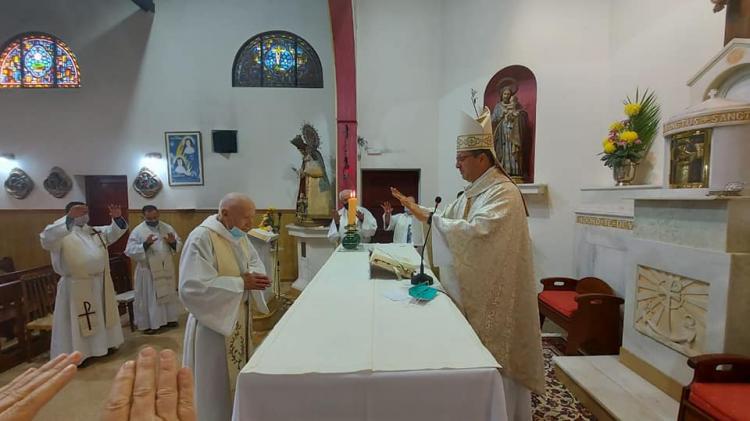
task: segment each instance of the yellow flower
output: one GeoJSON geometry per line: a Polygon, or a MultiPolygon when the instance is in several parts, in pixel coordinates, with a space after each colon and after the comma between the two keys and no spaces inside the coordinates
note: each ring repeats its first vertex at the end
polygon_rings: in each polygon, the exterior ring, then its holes
{"type": "Polygon", "coordinates": [[[616,145],[612,142],[606,142],[604,145],[604,153],[610,154],[615,152],[617,148],[616,149],[616,145]]]}
{"type": "Polygon", "coordinates": [[[606,144],[611,142],[610,138],[609,137],[605,137],[602,142],[602,146],[606,146],[606,144]]]}
{"type": "Polygon", "coordinates": [[[627,116],[631,117],[636,115],[640,113],[641,108],[641,104],[639,103],[626,103],[624,107],[624,111],[627,116]]]}
{"type": "Polygon", "coordinates": [[[623,131],[619,136],[620,141],[628,143],[633,143],[634,141],[638,139],[638,135],[636,132],[632,131],[623,131]]]}
{"type": "Polygon", "coordinates": [[[611,132],[612,131],[617,132],[623,129],[624,127],[623,123],[620,121],[616,121],[612,123],[609,128],[611,132]]]}

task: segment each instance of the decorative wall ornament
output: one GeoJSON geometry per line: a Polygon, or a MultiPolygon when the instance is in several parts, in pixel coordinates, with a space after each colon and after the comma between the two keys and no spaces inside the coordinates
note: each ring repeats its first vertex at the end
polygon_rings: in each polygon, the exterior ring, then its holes
{"type": "Polygon", "coordinates": [[[20,200],[26,198],[31,191],[33,190],[34,184],[33,180],[22,170],[18,168],[14,168],[9,174],[4,184],[6,191],[13,197],[20,200]]]}
{"type": "Polygon", "coordinates": [[[46,191],[56,198],[63,198],[66,194],[72,190],[73,185],[73,181],[63,169],[59,167],[53,167],[50,171],[50,173],[44,181],[43,185],[46,191]]]}
{"type": "Polygon", "coordinates": [[[705,353],[706,323],[709,289],[708,283],[652,268],[638,265],[637,274],[636,306],[634,327],[641,333],[689,357],[705,353]]]}
{"type": "Polygon", "coordinates": [[[163,185],[161,181],[155,173],[147,167],[142,167],[133,182],[133,189],[142,196],[149,199],[155,197],[160,191],[163,185]]]}

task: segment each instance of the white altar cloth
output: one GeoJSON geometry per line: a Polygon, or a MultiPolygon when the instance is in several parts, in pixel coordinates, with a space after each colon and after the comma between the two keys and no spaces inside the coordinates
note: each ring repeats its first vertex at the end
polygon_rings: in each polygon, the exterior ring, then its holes
{"type": "Polygon", "coordinates": [[[367,248],[375,246],[418,262],[418,256],[413,247],[406,245],[367,245],[363,251],[336,251],[257,350],[239,376],[234,404],[234,420],[272,420],[506,420],[503,384],[496,361],[482,344],[468,323],[446,294],[439,294],[431,303],[419,304],[409,301],[393,301],[383,294],[395,288],[409,288],[409,280],[370,279],[367,248]]]}

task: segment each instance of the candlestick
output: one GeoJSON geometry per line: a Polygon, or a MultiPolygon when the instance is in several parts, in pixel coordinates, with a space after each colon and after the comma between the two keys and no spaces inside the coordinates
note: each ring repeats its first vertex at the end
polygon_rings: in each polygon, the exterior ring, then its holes
{"type": "Polygon", "coordinates": [[[356,225],[357,221],[357,199],[354,191],[352,191],[350,196],[348,200],[348,224],[356,225]]]}

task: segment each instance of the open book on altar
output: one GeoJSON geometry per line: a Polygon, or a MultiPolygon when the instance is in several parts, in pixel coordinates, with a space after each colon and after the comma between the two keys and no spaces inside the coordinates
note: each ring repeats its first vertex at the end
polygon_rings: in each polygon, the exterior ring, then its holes
{"type": "MultiPolygon", "coordinates": [[[[389,247],[388,252],[376,246],[372,249],[369,260],[371,271],[371,278],[377,278],[378,272],[390,276],[394,275],[399,279],[410,279],[413,273],[419,271],[420,261],[414,259],[415,254],[405,252],[401,254],[399,248],[393,247],[389,247]]],[[[403,245],[404,251],[408,248],[413,250],[412,245],[403,245]]]]}

